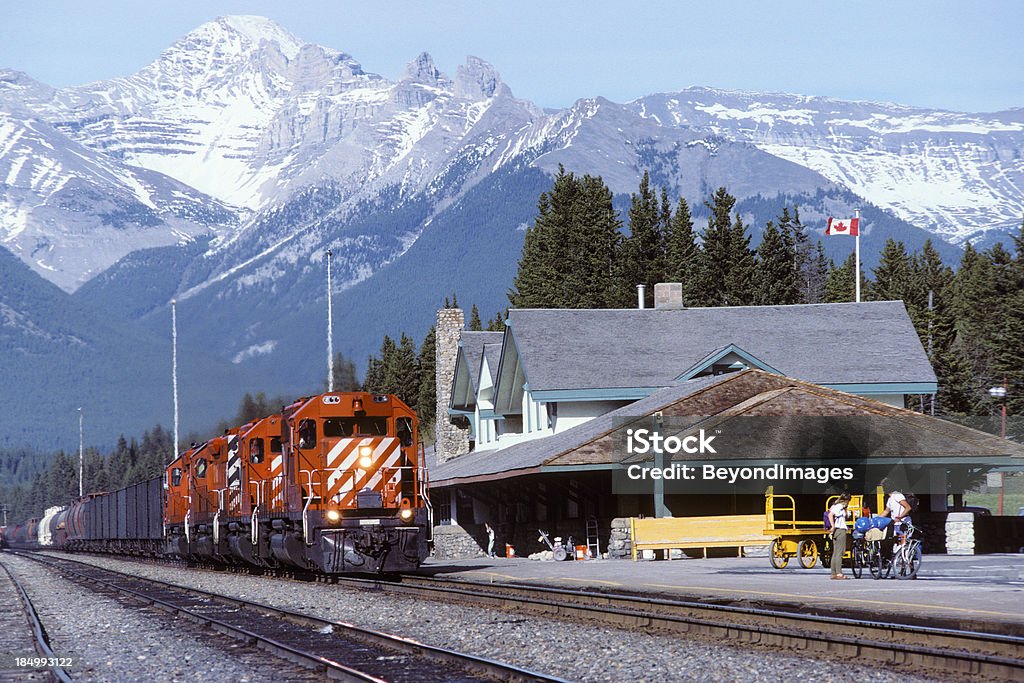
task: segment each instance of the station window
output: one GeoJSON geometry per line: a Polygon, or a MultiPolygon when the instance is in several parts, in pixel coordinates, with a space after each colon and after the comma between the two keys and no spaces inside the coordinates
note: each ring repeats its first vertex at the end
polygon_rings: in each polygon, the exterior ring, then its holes
{"type": "Polygon", "coordinates": [[[316,424],[315,420],[306,418],[299,423],[298,431],[299,437],[298,447],[305,449],[316,447],[317,433],[316,424]]]}
{"type": "Polygon", "coordinates": [[[205,478],[206,473],[208,464],[206,458],[199,458],[195,464],[195,474],[197,478],[205,478]]]}
{"type": "Polygon", "coordinates": [[[258,464],[264,462],[264,440],[261,438],[254,438],[249,440],[250,462],[254,464],[258,464]]]}
{"type": "Polygon", "coordinates": [[[176,467],[172,468],[171,475],[171,482],[172,486],[180,486],[182,477],[182,472],[181,468],[176,467]]]}

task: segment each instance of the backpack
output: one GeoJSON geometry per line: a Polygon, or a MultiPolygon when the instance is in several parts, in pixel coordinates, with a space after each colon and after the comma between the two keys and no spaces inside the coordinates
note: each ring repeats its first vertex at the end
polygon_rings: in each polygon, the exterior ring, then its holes
{"type": "Polygon", "coordinates": [[[829,531],[833,528],[830,519],[830,511],[826,510],[823,515],[824,529],[825,531],[829,531]]]}
{"type": "Polygon", "coordinates": [[[910,506],[910,512],[916,512],[918,508],[919,504],[919,499],[912,493],[905,494],[905,498],[907,502],[910,506]]]}

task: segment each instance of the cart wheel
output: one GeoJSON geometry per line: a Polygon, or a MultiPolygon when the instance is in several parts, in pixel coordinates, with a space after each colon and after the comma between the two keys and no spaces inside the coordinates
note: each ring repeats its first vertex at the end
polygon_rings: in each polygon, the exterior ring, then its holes
{"type": "Polygon", "coordinates": [[[553,553],[553,559],[556,561],[563,561],[567,559],[567,552],[564,547],[560,546],[555,546],[553,553]]]}
{"type": "Polygon", "coordinates": [[[800,541],[797,547],[797,554],[800,566],[805,569],[809,569],[814,567],[818,558],[818,550],[817,545],[813,539],[805,539],[800,541]]]}
{"type": "Polygon", "coordinates": [[[783,549],[783,545],[778,538],[772,540],[769,552],[769,558],[772,567],[776,569],[783,569],[788,565],[789,558],[785,553],[783,549]]]}

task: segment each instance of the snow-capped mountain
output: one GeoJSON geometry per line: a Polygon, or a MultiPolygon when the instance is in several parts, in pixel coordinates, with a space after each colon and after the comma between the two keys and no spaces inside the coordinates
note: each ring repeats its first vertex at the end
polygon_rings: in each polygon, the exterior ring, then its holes
{"type": "MultiPolygon", "coordinates": [[[[698,204],[710,186],[725,185],[739,197],[842,187],[954,242],[1014,227],[1024,209],[1024,112],[974,115],[798,96],[694,89],[644,98],[622,106],[597,97],[552,114],[514,96],[491,65],[472,56],[449,79],[426,53],[415,58],[397,82],[365,71],[354,58],[338,50],[305,43],[269,19],[232,16],[204,24],[170,46],[154,62],[132,76],[56,90],[15,72],[0,72],[0,177],[4,194],[0,209],[0,240],[38,272],[70,292],[128,253],[206,235],[214,238],[204,264],[181,283],[185,297],[274,253],[289,266],[333,248],[344,254],[340,281],[350,286],[404,254],[433,215],[460,199],[470,187],[503,167],[527,164],[552,173],[560,162],[571,170],[600,174],[618,194],[632,191],[643,168],[661,172],[657,179],[698,204]],[[422,200],[431,207],[420,220],[387,233],[354,233],[341,227],[361,216],[422,200]]],[[[262,269],[266,277],[280,270],[280,264],[262,269]]]]}
{"type": "Polygon", "coordinates": [[[1024,108],[988,114],[972,114],[871,102],[851,102],[819,97],[692,88],[679,92],[646,96],[629,104],[634,111],[661,124],[714,133],[736,140],[745,140],[774,155],[811,169],[914,224],[928,228],[954,244],[986,237],[986,233],[1002,233],[1019,228],[1024,209],[1024,108]]]}
{"type": "MultiPolygon", "coordinates": [[[[634,190],[644,170],[700,212],[710,191],[725,185],[755,233],[785,205],[798,204],[806,226],[823,226],[822,216],[864,208],[862,257],[869,268],[889,235],[917,250],[932,230],[952,239],[992,235],[1020,224],[1024,112],[971,115],[784,95],[735,93],[696,89],[619,104],[596,96],[551,113],[515,96],[491,64],[470,56],[452,77],[441,72],[427,53],[416,56],[396,81],[369,72],[344,52],[305,43],[268,19],[226,16],[196,28],[135,75],[59,90],[16,72],[0,70],[0,243],[36,272],[27,274],[0,261],[12,295],[0,302],[0,335],[14,351],[4,362],[30,378],[67,365],[61,346],[69,337],[61,322],[70,310],[97,312],[75,319],[76,368],[103,367],[102,378],[87,373],[79,392],[101,389],[111,396],[109,429],[140,431],[153,424],[140,411],[134,424],[120,423],[118,401],[130,401],[138,377],[154,377],[153,361],[164,351],[140,348],[168,335],[169,301],[177,298],[182,354],[198,354],[226,372],[198,371],[188,390],[202,394],[209,416],[240,399],[242,377],[269,394],[317,389],[323,352],[324,256],[333,249],[337,348],[359,363],[388,334],[422,336],[446,293],[479,304],[484,315],[503,309],[527,226],[558,168],[601,176],[620,200],[634,190]],[[86,334],[104,315],[127,332],[86,334]],[[33,297],[55,314],[33,314],[33,297]]],[[[45,411],[47,395],[17,399],[34,412],[45,411]]],[[[826,240],[830,255],[845,259],[849,242],[826,240]]],[[[18,420],[0,412],[0,439],[18,420]]],[[[947,261],[957,257],[954,247],[937,244],[947,261]]]]}

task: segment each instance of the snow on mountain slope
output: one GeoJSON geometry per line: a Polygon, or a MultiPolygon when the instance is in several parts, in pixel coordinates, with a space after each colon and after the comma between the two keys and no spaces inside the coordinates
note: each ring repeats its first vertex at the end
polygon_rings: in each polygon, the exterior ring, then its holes
{"type": "Polygon", "coordinates": [[[766,151],[816,171],[912,223],[927,227],[955,244],[982,236],[987,232],[1016,229],[1024,212],[1024,110],[985,114],[971,114],[870,102],[851,102],[819,97],[692,88],[678,92],[646,96],[629,104],[638,114],[667,125],[711,132],[752,143],[766,151]]]}
{"type": "Polygon", "coordinates": [[[509,166],[533,165],[551,174],[560,162],[576,172],[598,174],[618,193],[632,192],[643,169],[691,200],[699,200],[707,187],[724,185],[740,197],[768,193],[807,193],[838,183],[906,219],[956,241],[1015,227],[1024,208],[1024,116],[1022,112],[976,115],[799,96],[696,89],[650,96],[622,106],[597,97],[551,114],[513,96],[492,65],[472,56],[449,79],[425,52],[414,59],[396,82],[365,71],[349,54],[304,42],[273,22],[259,17],[220,17],[182,37],[136,75],[56,90],[15,72],[0,72],[0,112],[5,112],[5,145],[0,145],[0,180],[5,180],[0,229],[7,245],[49,278],[72,290],[125,252],[104,246],[99,256],[35,258],[49,250],[75,251],[84,240],[62,248],[63,230],[81,240],[93,229],[97,243],[138,250],[204,232],[214,237],[201,263],[182,276],[185,291],[246,272],[237,287],[261,286],[300,264],[308,268],[330,246],[339,254],[339,282],[355,283],[403,255],[430,221],[490,175],[509,166]],[[93,187],[93,201],[128,202],[133,208],[103,209],[70,216],[67,226],[58,226],[44,208],[51,194],[72,181],[93,187]],[[136,216],[142,223],[113,240],[103,216],[136,216]],[[370,218],[403,211],[403,221],[370,218]],[[152,215],[158,215],[171,230],[157,230],[152,215]],[[193,221],[179,227],[169,216],[193,221]]]}
{"type": "Polygon", "coordinates": [[[233,220],[233,215],[209,197],[204,197],[191,188],[152,171],[129,167],[107,156],[77,144],[45,122],[0,111],[0,243],[21,258],[38,273],[70,292],[126,255],[138,249],[174,244],[211,232],[233,220]]]}

